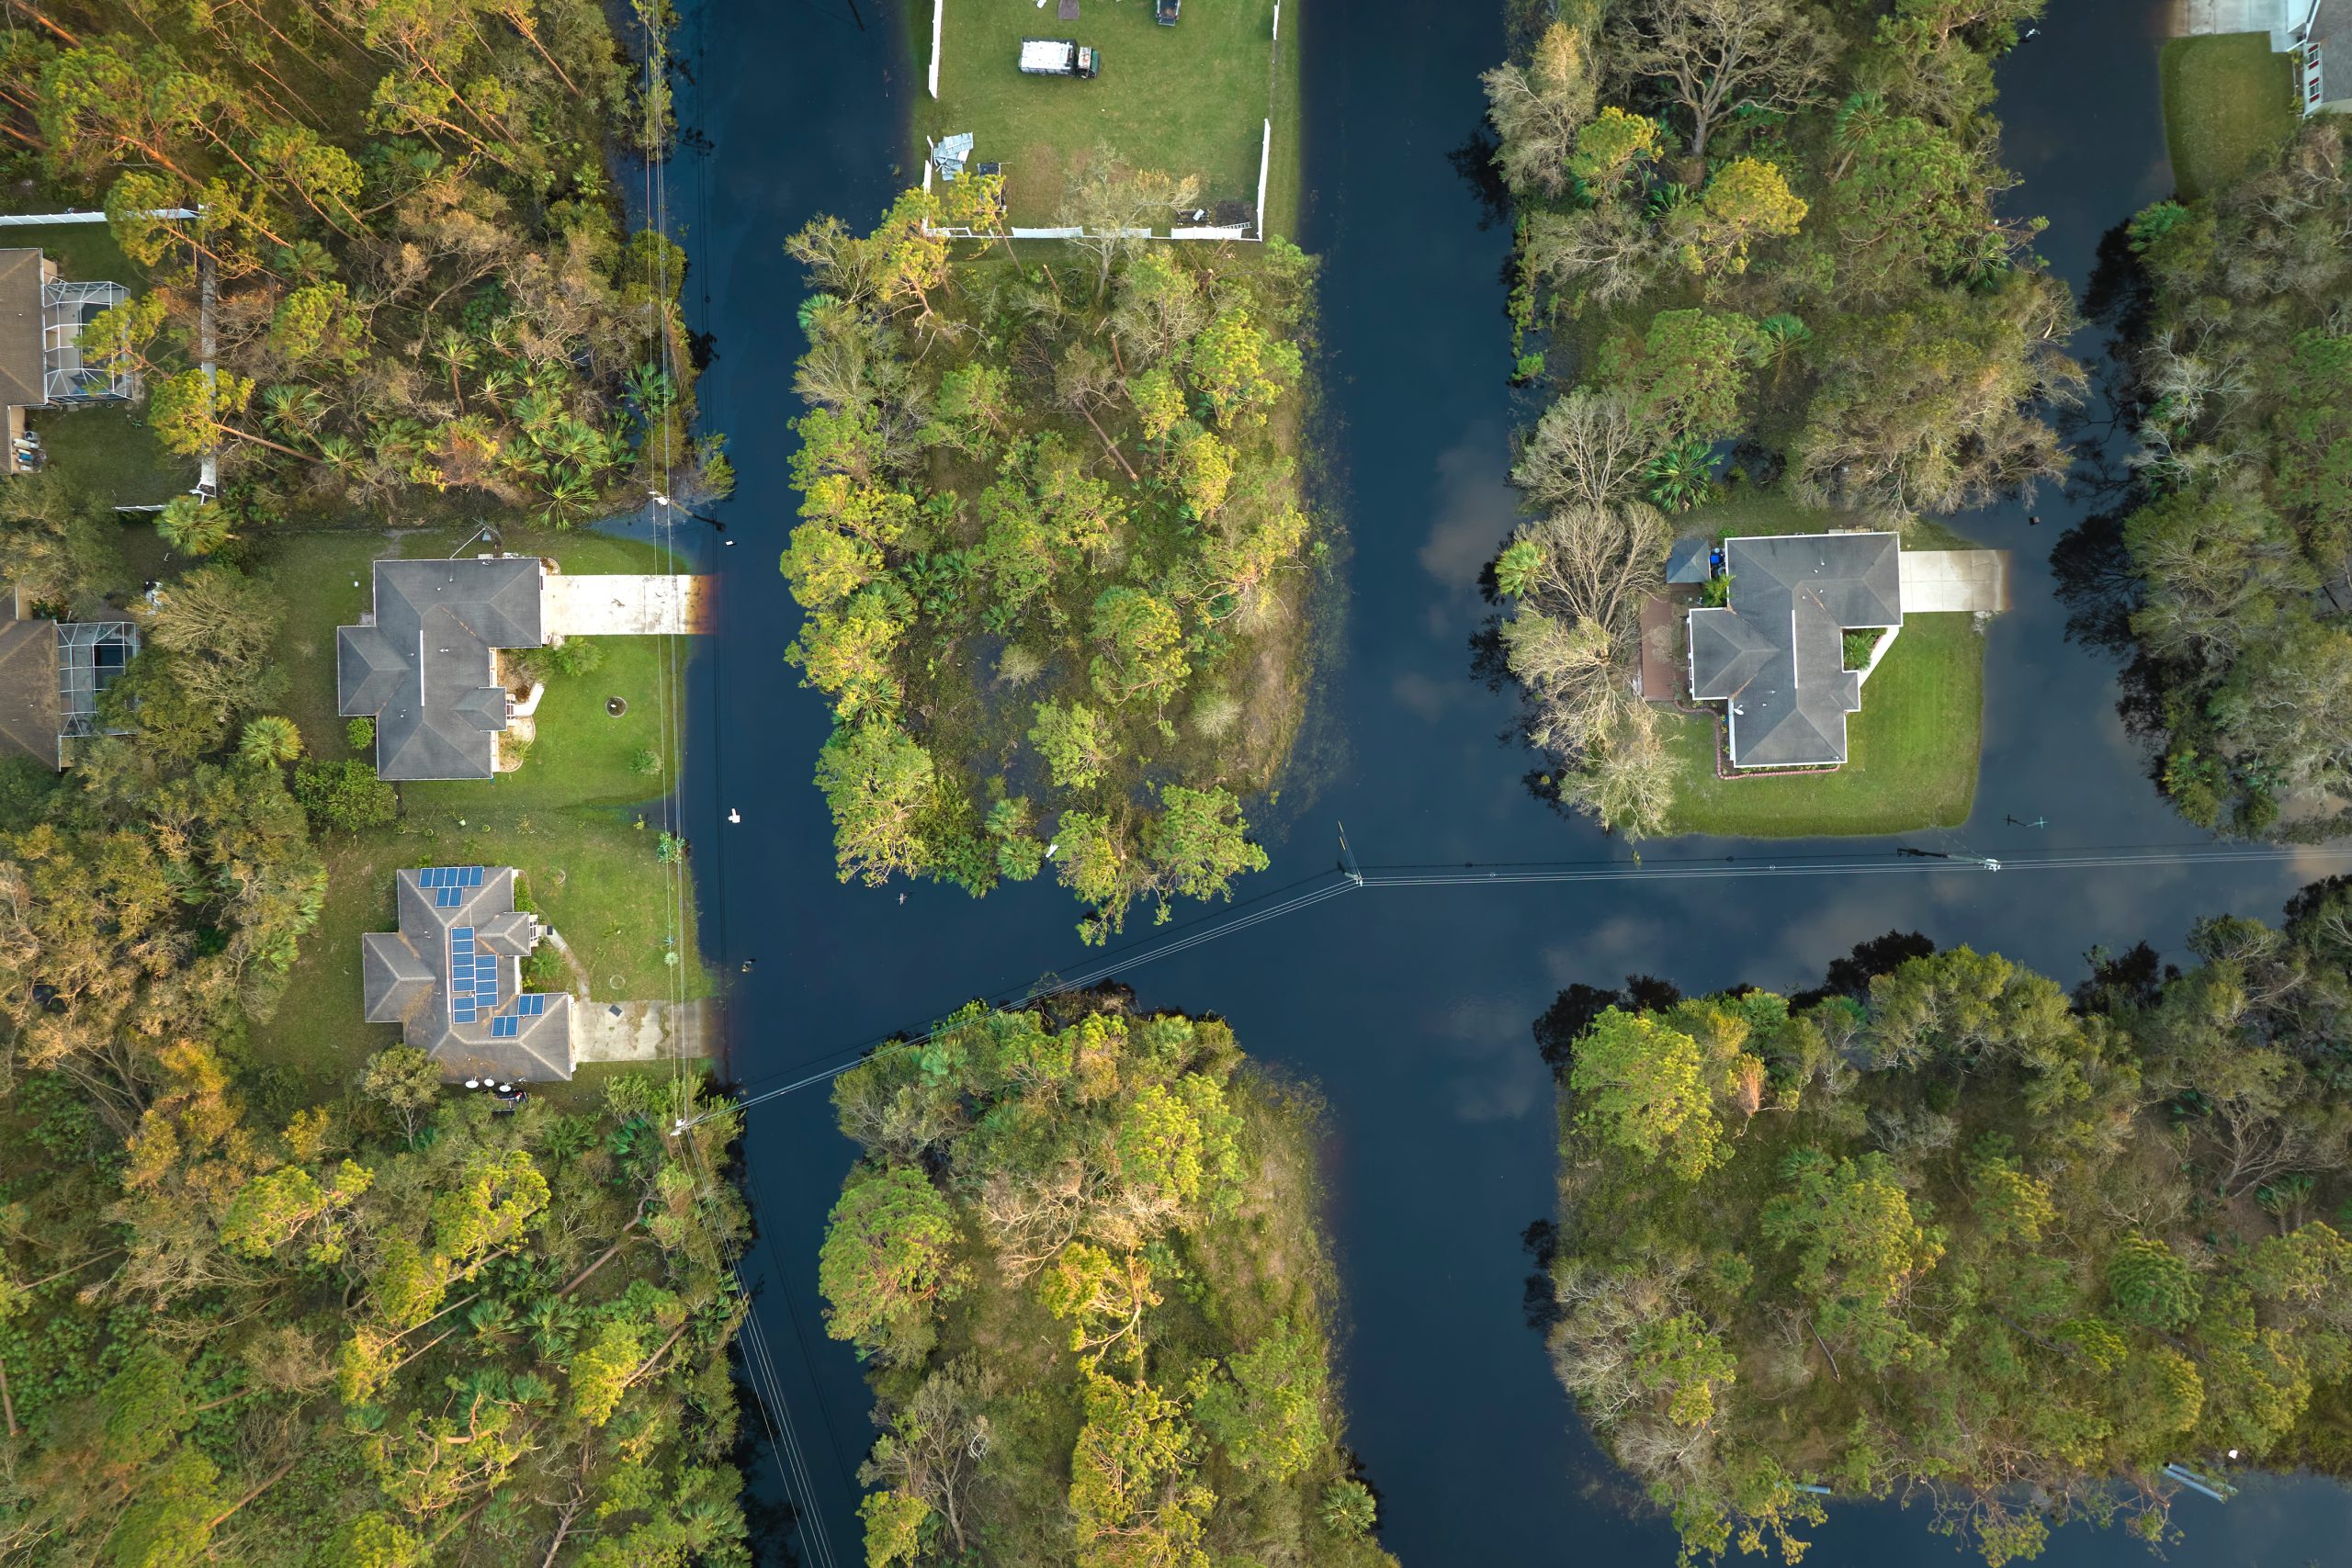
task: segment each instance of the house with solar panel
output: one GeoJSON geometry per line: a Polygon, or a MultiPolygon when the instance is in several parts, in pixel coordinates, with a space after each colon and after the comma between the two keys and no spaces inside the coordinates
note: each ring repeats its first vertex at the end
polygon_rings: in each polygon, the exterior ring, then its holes
{"type": "Polygon", "coordinates": [[[572,999],[568,994],[525,991],[521,966],[544,934],[536,916],[514,908],[515,869],[476,865],[401,870],[397,874],[398,931],[362,935],[362,980],[368,1021],[401,1024],[404,1043],[436,1059],[447,1080],[482,1077],[504,1081],[546,1082],[573,1076],[572,999]]]}

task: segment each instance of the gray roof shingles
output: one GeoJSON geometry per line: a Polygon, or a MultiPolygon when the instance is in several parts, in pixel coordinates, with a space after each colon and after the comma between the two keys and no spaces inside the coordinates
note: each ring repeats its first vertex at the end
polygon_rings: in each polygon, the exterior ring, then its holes
{"type": "Polygon", "coordinates": [[[1847,761],[1846,716],[1860,708],[1859,677],[1843,668],[1843,629],[1901,626],[1898,536],[1890,533],[1845,533],[1728,539],[1724,546],[1732,604],[1690,613],[1692,697],[1727,704],[1732,762],[1740,768],[1834,765],[1847,761]]]}
{"type": "Polygon", "coordinates": [[[453,560],[380,560],[375,563],[374,625],[337,628],[339,712],[347,716],[371,716],[377,719],[377,762],[379,776],[397,782],[492,777],[495,767],[495,733],[506,728],[505,694],[495,682],[491,649],[537,647],[542,641],[542,563],[536,556],[453,560]]]}
{"type": "Polygon", "coordinates": [[[43,256],[38,248],[0,248],[0,405],[35,407],[45,404],[43,328],[43,256]]]}
{"type": "Polygon", "coordinates": [[[521,961],[536,943],[537,933],[534,918],[514,908],[514,874],[513,868],[486,868],[480,886],[460,888],[458,903],[445,907],[414,869],[397,873],[398,931],[366,933],[362,939],[363,1001],[368,1021],[402,1024],[404,1042],[439,1061],[446,1080],[482,1076],[512,1082],[568,1079],[572,1076],[571,997],[546,992],[541,1013],[520,1015],[521,961]],[[474,931],[476,946],[495,958],[497,1004],[462,1023],[454,1018],[449,998],[450,932],[460,926],[474,931]],[[514,1019],[514,1034],[501,1035],[492,1021],[500,1014],[514,1019]]]}

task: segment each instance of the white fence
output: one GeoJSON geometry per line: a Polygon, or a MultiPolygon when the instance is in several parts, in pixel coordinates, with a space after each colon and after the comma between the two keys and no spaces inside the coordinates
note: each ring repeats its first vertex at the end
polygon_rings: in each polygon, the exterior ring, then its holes
{"type": "MultiPolygon", "coordinates": [[[[1272,125],[1270,117],[1263,121],[1254,220],[1247,224],[1174,227],[1165,238],[1172,241],[1260,242],[1264,238],[1267,190],[1271,164],[1272,125]]],[[[931,55],[928,69],[928,90],[933,100],[938,100],[944,0],[933,0],[931,55]]],[[[1089,231],[1082,227],[1015,227],[1009,231],[1013,239],[1063,240],[1085,237],[1089,231]]],[[[967,228],[925,224],[924,232],[931,237],[948,239],[989,239],[993,235],[967,228]]],[[[1281,0],[1274,1],[1270,45],[1279,54],[1281,0]]],[[[928,196],[933,188],[933,165],[927,156],[923,165],[923,189],[928,196]]],[[[1125,237],[1159,238],[1148,229],[1121,231],[1125,237]]]]}
{"type": "Polygon", "coordinates": [[[1270,118],[1264,121],[1255,212],[1255,238],[1262,239],[1265,221],[1267,187],[1271,153],[1272,127],[1270,118]]]}
{"type": "Polygon", "coordinates": [[[931,97],[935,101],[939,98],[940,61],[944,21],[944,0],[934,0],[928,77],[928,87],[931,97]]]}

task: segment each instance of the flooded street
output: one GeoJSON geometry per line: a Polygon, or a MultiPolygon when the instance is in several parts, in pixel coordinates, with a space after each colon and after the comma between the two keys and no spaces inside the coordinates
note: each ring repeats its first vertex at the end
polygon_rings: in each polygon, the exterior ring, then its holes
{"type": "MultiPolygon", "coordinates": [[[[1696,992],[1738,982],[1795,989],[1858,942],[1896,927],[2004,953],[2073,984],[2087,950],[2147,941],[2175,953],[2194,919],[2228,910],[2271,919],[2296,886],[2342,862],[1992,874],[1957,862],[1905,875],[1383,888],[1351,893],[1125,975],[1143,1004],[1223,1014],[1252,1055],[1320,1086],[1329,1104],[1329,1218],[1347,1293],[1340,1352],[1351,1440],[1381,1497],[1384,1543],[1408,1564],[1669,1564],[1676,1547],[1665,1520],[1638,1509],[1585,1435],[1523,1316],[1521,1230],[1553,1209],[1554,1100],[1528,1026],[1563,985],[1651,972],[1696,992]]],[[[1505,478],[1508,434],[1532,409],[1510,385],[1501,271],[1510,241],[1450,159],[1481,126],[1479,76],[1505,50],[1498,6],[1316,0],[1297,27],[1306,63],[1304,247],[1321,258],[1322,504],[1349,536],[1314,707],[1289,784],[1265,811],[1272,869],[1238,888],[1245,904],[1329,871],[1340,825],[1365,863],[1623,859],[1620,848],[1529,795],[1530,752],[1506,739],[1514,706],[1473,671],[1470,643],[1487,615],[1476,578],[1517,517],[1505,478]]],[[[680,29],[682,151],[670,170],[673,224],[694,259],[686,299],[714,356],[699,390],[707,423],[728,433],[741,487],[696,549],[721,579],[718,635],[696,659],[685,798],[709,960],[730,986],[731,1070],[753,1092],[787,1084],[967,1000],[1102,962],[1077,942],[1070,897],[1054,886],[1005,886],[980,902],[945,886],[870,889],[837,883],[825,806],[808,781],[828,717],[782,660],[797,615],[775,563],[795,514],[787,471],[801,279],[782,242],[819,212],[867,224],[894,195],[909,67],[898,14],[868,0],[695,0],[680,29]]],[[[1983,856],[2204,842],[2160,801],[2116,712],[2112,658],[2067,639],[2047,551],[2094,499],[2086,493],[1953,520],[1984,545],[2015,551],[2015,609],[1989,628],[1984,770],[1971,823],[1905,843],[1983,856]]],[[[2081,295],[2103,232],[2170,188],[2156,105],[2157,6],[2085,0],[2060,7],[2002,72],[2011,209],[2052,220],[2038,249],[2081,295]]],[[[871,1438],[865,1385],[851,1350],[823,1336],[814,1276],[822,1223],[852,1156],[820,1084],[750,1111],[744,1156],[763,1240],[745,1266],[761,1290],[759,1319],[834,1559],[858,1560],[855,1470],[871,1438]]],[[[2352,1533],[2352,1495],[2327,1482],[2256,1482],[2226,1506],[2184,1497],[2174,1564],[2338,1562],[2352,1533]]],[[[1834,1508],[1808,1562],[1887,1564],[1951,1552],[1924,1507],[1834,1508]]],[[[2051,1563],[2147,1562],[2143,1547],[2074,1527],[2053,1539],[2051,1563]]],[[[1717,840],[1658,844],[1652,863],[1755,852],[1717,840]]],[[[1893,853],[1893,841],[1773,846],[1773,855],[1893,853]]],[[[759,1455],[752,1483],[776,1501],[790,1444],[759,1455]]],[[[785,1560],[773,1516],[763,1560],[785,1560]]]]}

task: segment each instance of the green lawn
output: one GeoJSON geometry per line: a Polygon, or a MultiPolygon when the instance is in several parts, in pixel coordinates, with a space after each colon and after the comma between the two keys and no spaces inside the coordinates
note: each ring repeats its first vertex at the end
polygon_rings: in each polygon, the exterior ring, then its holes
{"type": "Polygon", "coordinates": [[[56,265],[68,281],[118,283],[137,292],[146,282],[146,273],[123,252],[113,237],[109,225],[103,223],[57,224],[11,228],[0,233],[0,248],[38,248],[56,265]]]}
{"type": "Polygon", "coordinates": [[[2247,33],[2175,39],[2163,47],[2160,70],[2169,153],[2180,197],[2190,200],[2220,190],[2290,136],[2298,120],[2290,56],[2271,52],[2267,33],[2247,33]]]}
{"type": "Polygon", "coordinates": [[[1714,774],[1714,720],[1699,715],[1672,717],[1679,769],[1669,831],[1761,838],[1873,835],[1961,825],[1970,814],[1977,781],[1982,726],[1984,639],[1968,614],[1913,615],[1861,691],[1861,710],[1849,718],[1849,762],[1833,773],[1721,781],[1714,774]]]}
{"type": "MultiPolygon", "coordinates": [[[[711,994],[712,985],[697,955],[690,884],[684,891],[679,974],[667,963],[676,889],[655,856],[658,826],[631,806],[664,793],[677,765],[677,733],[663,734],[662,711],[679,712],[683,664],[690,650],[682,638],[594,638],[604,656],[596,670],[579,676],[552,675],[537,715],[538,736],[520,770],[491,780],[401,785],[401,819],[363,835],[323,835],[330,894],[319,926],[304,940],[288,997],[274,1019],[254,1030],[260,1055],[322,1086],[348,1074],[366,1054],[397,1041],[398,1030],[360,1021],[358,936],[394,925],[392,875],[398,869],[440,863],[509,863],[521,869],[529,896],[579,957],[593,996],[616,1000],[711,994]],[[661,776],[636,774],[631,761],[644,749],[663,759],[661,776]],[[605,705],[615,694],[627,699],[627,714],[611,717],[605,705]]],[[[369,563],[379,555],[446,556],[460,536],[436,530],[390,536],[375,531],[279,536],[256,551],[252,568],[288,586],[288,616],[279,644],[291,683],[286,705],[311,754],[333,759],[353,754],[334,706],[334,626],[354,623],[369,602],[369,563]]],[[[507,548],[549,554],[573,573],[663,570],[653,547],[590,534],[509,535],[507,548]]]]}
{"type": "MultiPolygon", "coordinates": [[[[1295,219],[1297,95],[1295,33],[1301,0],[1283,5],[1279,68],[1272,42],[1275,0],[1190,0],[1175,27],[1158,26],[1150,0],[1083,0],[1081,20],[1059,22],[1056,5],[1037,7],[1024,0],[945,0],[938,102],[921,90],[915,97],[914,130],[933,139],[956,132],[975,132],[975,159],[1004,164],[1009,211],[1017,225],[1051,225],[1069,178],[1102,144],[1134,166],[1199,178],[1202,205],[1230,199],[1255,200],[1264,121],[1274,118],[1276,136],[1268,198],[1268,232],[1286,232],[1295,219]],[[1102,74],[1092,80],[1023,75],[1016,66],[1023,38],[1069,39],[1102,51],[1102,74]]],[[[912,0],[910,16],[919,72],[930,64],[931,5],[912,0]]]]}
{"type": "Polygon", "coordinates": [[[48,470],[64,475],[73,487],[114,505],[159,505],[195,487],[198,470],[196,461],[165,452],[144,421],[143,407],[117,403],[30,411],[28,421],[45,446],[48,470]]]}

